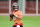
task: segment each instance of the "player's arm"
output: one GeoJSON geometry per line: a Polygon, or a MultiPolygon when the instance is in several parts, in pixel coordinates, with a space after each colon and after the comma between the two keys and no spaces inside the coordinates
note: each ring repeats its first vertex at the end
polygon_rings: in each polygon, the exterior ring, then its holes
{"type": "Polygon", "coordinates": [[[17,18],[22,20],[23,15],[21,13],[17,18]]]}
{"type": "Polygon", "coordinates": [[[16,18],[21,19],[22,19],[23,15],[22,13],[17,14],[19,15],[15,15],[16,18]]]}
{"type": "Polygon", "coordinates": [[[10,15],[10,21],[12,21],[13,20],[13,16],[15,15],[11,14],[10,15]]]}

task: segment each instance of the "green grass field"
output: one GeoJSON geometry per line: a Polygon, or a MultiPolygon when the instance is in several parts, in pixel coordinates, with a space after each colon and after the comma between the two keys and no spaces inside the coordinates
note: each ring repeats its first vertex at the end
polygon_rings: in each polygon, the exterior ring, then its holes
{"type": "MultiPolygon", "coordinates": [[[[23,21],[23,25],[25,26],[22,27],[40,27],[40,16],[24,16],[22,20],[23,21]]],[[[12,27],[13,25],[13,21],[11,21],[9,20],[9,16],[0,16],[0,27],[12,27]]]]}

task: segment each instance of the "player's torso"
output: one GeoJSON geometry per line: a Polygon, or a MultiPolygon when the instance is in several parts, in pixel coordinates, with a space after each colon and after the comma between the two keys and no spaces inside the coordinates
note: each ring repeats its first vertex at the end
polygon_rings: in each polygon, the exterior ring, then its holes
{"type": "MultiPolygon", "coordinates": [[[[18,23],[17,24],[23,23],[22,22],[22,20],[15,17],[13,18],[14,20],[14,24],[18,23]]],[[[13,13],[14,15],[19,15],[21,11],[20,10],[16,12],[13,11],[13,13]]],[[[18,16],[18,17],[19,17],[20,16],[18,16]]]]}
{"type": "Polygon", "coordinates": [[[14,18],[14,24],[18,23],[17,24],[23,23],[21,22],[23,21],[16,18],[14,18]]]}

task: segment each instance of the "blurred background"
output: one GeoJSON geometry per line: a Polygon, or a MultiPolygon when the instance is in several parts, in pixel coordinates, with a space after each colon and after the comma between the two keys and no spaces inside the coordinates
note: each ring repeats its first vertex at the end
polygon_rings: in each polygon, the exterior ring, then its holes
{"type": "Polygon", "coordinates": [[[9,18],[9,14],[11,13],[12,9],[12,4],[15,2],[19,3],[19,8],[23,13],[23,21],[22,19],[23,23],[24,26],[22,27],[40,27],[40,0],[0,0],[0,27],[12,27],[13,26],[13,22],[15,21],[10,21],[9,18]]]}

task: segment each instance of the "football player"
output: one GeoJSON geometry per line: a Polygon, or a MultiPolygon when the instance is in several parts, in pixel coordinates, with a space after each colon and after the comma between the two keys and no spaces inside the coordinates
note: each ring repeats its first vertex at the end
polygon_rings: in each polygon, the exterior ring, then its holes
{"type": "Polygon", "coordinates": [[[19,10],[19,8],[18,3],[14,2],[16,3],[13,3],[12,8],[13,6],[13,11],[11,15],[10,13],[10,21],[14,20],[14,24],[13,27],[23,27],[23,25],[22,21],[23,15],[22,11],[19,10]],[[14,17],[14,18],[13,19],[13,17],[14,17]]]}

